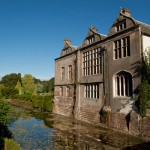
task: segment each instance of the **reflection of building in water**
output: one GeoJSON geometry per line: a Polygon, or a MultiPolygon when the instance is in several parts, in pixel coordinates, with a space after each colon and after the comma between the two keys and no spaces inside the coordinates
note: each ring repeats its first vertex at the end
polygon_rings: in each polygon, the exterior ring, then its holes
{"type": "Polygon", "coordinates": [[[72,45],[70,39],[64,39],[64,47],[61,52],[61,56],[55,60],[55,91],[54,108],[53,112],[56,113],[67,116],[73,116],[77,119],[88,122],[93,123],[99,123],[100,113],[103,106],[110,106],[110,110],[113,112],[117,112],[121,110],[125,105],[129,103],[133,97],[137,94],[137,88],[141,81],[140,77],[136,75],[136,64],[141,58],[145,49],[150,45],[150,25],[143,23],[132,18],[130,13],[128,9],[121,9],[118,16],[112,25],[107,35],[104,35],[98,32],[96,28],[91,26],[87,35],[81,46],[76,47],[72,45]]]}
{"type": "Polygon", "coordinates": [[[100,149],[109,150],[107,149],[115,150],[120,149],[120,144],[116,146],[115,147],[113,142],[112,145],[106,144],[100,141],[96,141],[95,138],[93,141],[92,137],[90,138],[85,137],[82,135],[79,134],[81,133],[75,134],[69,133],[65,131],[60,131],[56,130],[55,133],[55,140],[54,149],[57,150],[67,149],[72,150],[79,150],[77,149],[86,150],[96,150],[100,149]]]}

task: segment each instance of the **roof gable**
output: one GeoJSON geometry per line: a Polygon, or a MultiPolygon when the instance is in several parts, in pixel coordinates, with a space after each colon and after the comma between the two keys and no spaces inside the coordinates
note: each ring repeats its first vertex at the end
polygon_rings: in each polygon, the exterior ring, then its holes
{"type": "Polygon", "coordinates": [[[114,35],[115,34],[121,31],[128,29],[132,27],[135,27],[136,25],[136,21],[130,16],[130,12],[126,13],[125,11],[129,11],[127,9],[123,10],[125,9],[122,10],[121,8],[119,15],[114,22],[111,27],[109,31],[108,36],[114,35]]]}
{"type": "Polygon", "coordinates": [[[101,40],[105,38],[106,36],[99,33],[97,31],[96,27],[92,27],[92,25],[89,29],[89,31],[86,37],[83,42],[82,46],[84,47],[96,42],[101,40]]]}

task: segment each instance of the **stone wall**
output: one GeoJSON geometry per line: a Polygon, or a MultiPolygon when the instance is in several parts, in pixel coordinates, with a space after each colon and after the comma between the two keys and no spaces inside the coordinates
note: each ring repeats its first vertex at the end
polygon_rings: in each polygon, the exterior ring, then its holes
{"type": "Polygon", "coordinates": [[[103,126],[113,129],[118,130],[116,131],[122,132],[136,136],[142,137],[148,139],[150,139],[150,117],[141,118],[138,113],[137,113],[133,111],[130,114],[130,115],[121,114],[121,113],[112,112],[110,115],[108,121],[110,122],[101,122],[103,126]]]}
{"type": "Polygon", "coordinates": [[[93,124],[95,124],[99,125],[100,121],[100,119],[99,110],[87,108],[88,109],[81,107],[77,109],[75,113],[75,119],[79,120],[93,124]]]}
{"type": "Polygon", "coordinates": [[[57,98],[58,99],[55,98],[54,102],[53,113],[54,113],[66,116],[68,117],[72,117],[73,115],[73,104],[74,106],[73,98],[69,98],[65,99],[57,98]]]}

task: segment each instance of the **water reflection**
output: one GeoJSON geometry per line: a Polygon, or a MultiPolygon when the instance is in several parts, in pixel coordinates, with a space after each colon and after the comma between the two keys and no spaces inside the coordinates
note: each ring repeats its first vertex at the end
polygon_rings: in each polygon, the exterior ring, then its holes
{"type": "Polygon", "coordinates": [[[13,111],[9,128],[12,131],[14,140],[18,142],[23,149],[28,150],[117,150],[129,148],[134,147],[134,149],[137,144],[139,149],[144,141],[143,140],[130,136],[106,129],[98,127],[93,126],[82,122],[76,121],[70,118],[67,118],[63,116],[40,112],[36,112],[32,113],[28,111],[15,107],[13,111]]]}

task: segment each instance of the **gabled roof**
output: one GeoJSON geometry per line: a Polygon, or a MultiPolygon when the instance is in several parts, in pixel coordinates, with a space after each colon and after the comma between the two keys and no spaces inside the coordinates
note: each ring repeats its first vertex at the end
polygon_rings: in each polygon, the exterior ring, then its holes
{"type": "Polygon", "coordinates": [[[87,35],[82,44],[82,47],[84,47],[96,42],[97,42],[106,38],[107,36],[103,34],[101,34],[97,31],[96,27],[90,26],[89,31],[87,35]],[[89,44],[88,41],[90,38],[94,37],[92,38],[94,38],[93,42],[89,44]]]}
{"type": "Polygon", "coordinates": [[[61,56],[64,56],[69,54],[77,50],[78,48],[78,46],[75,46],[71,45],[71,40],[66,38],[64,40],[64,47],[61,52],[61,56]]]}
{"type": "Polygon", "coordinates": [[[110,36],[114,34],[116,34],[116,33],[115,29],[114,29],[116,25],[120,23],[122,21],[127,20],[129,20],[127,21],[131,23],[129,23],[127,28],[135,27],[139,25],[140,26],[143,33],[145,33],[150,34],[150,25],[144,23],[134,19],[135,18],[131,17],[130,12],[128,9],[124,8],[122,10],[121,8],[118,16],[111,27],[108,34],[110,36]]]}

